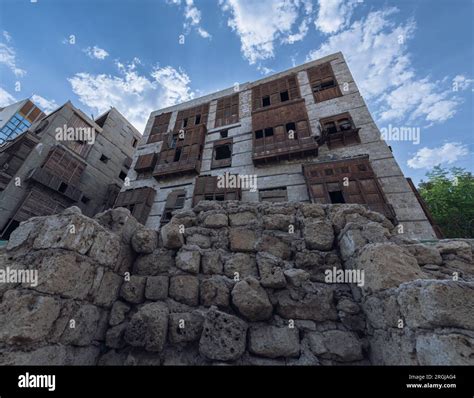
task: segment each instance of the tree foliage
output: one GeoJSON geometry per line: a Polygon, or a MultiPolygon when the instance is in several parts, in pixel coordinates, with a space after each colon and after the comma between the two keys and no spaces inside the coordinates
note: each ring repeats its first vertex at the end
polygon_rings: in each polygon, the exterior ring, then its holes
{"type": "Polygon", "coordinates": [[[452,168],[448,170],[438,165],[433,168],[433,170],[427,173],[428,180],[420,182],[419,189],[420,194],[427,204],[436,223],[441,229],[446,238],[474,238],[474,176],[470,173],[461,168],[452,168]]]}

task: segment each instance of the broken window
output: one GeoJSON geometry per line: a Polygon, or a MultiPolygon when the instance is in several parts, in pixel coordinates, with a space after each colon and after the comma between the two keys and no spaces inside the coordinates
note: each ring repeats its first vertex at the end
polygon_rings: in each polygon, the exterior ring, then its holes
{"type": "Polygon", "coordinates": [[[331,66],[329,62],[327,63],[310,68],[307,72],[309,81],[313,91],[315,102],[320,102],[324,101],[341,96],[342,94],[340,90],[336,80],[331,66]]]}
{"type": "Polygon", "coordinates": [[[342,191],[338,190],[334,191],[329,192],[330,200],[332,204],[345,203],[344,197],[342,191]]]}
{"type": "Polygon", "coordinates": [[[368,156],[360,156],[352,159],[347,159],[336,161],[315,163],[303,165],[303,172],[306,180],[309,193],[313,203],[353,203],[366,205],[369,209],[383,214],[388,218],[394,220],[394,214],[393,209],[387,201],[375,174],[371,168],[368,156]],[[338,170],[346,172],[345,174],[338,173],[338,170]],[[365,168],[365,172],[360,170],[365,168]]]}
{"type": "Polygon", "coordinates": [[[172,214],[175,210],[182,209],[185,203],[186,193],[184,189],[180,189],[178,190],[174,190],[170,193],[167,198],[162,216],[160,221],[161,225],[168,223],[172,219],[172,214]]]}
{"type": "Polygon", "coordinates": [[[227,139],[214,142],[214,147],[211,168],[214,169],[214,168],[227,167],[231,166],[232,158],[232,139],[227,139]]]}
{"type": "Polygon", "coordinates": [[[355,128],[353,121],[349,113],[345,113],[343,114],[334,116],[327,118],[321,119],[320,122],[323,127],[323,139],[328,145],[330,149],[338,147],[360,143],[360,139],[358,133],[359,129],[355,128]]]}
{"type": "Polygon", "coordinates": [[[260,201],[279,202],[284,202],[288,201],[287,194],[287,188],[285,187],[279,187],[275,188],[265,189],[259,190],[259,197],[260,201]]]}
{"type": "Polygon", "coordinates": [[[282,92],[280,92],[280,100],[281,102],[285,102],[289,100],[289,94],[287,90],[286,90],[282,92]]]}

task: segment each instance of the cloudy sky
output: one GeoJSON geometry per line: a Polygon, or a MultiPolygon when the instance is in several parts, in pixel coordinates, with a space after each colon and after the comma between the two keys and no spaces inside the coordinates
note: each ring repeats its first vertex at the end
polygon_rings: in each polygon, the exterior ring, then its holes
{"type": "Polygon", "coordinates": [[[403,128],[420,133],[419,140],[389,142],[404,172],[418,182],[430,168],[437,164],[462,167],[474,172],[473,93],[474,85],[473,4],[472,0],[384,0],[49,0],[0,0],[0,106],[29,97],[47,112],[69,100],[89,114],[96,116],[114,105],[141,131],[151,111],[240,83],[250,81],[334,52],[342,51],[375,120],[382,132],[403,128]]]}

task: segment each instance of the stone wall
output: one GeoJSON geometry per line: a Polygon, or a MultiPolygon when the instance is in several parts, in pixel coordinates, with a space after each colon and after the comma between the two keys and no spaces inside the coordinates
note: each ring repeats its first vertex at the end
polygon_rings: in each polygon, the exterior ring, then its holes
{"type": "Polygon", "coordinates": [[[322,205],[299,203],[274,203],[210,202],[202,201],[192,210],[182,211],[157,233],[138,224],[125,209],[108,210],[91,219],[81,215],[78,208],[70,208],[60,215],[33,218],[24,223],[13,233],[6,249],[0,252],[1,269],[38,269],[38,284],[18,283],[0,284],[0,364],[154,365],[198,365],[221,364],[247,365],[474,364],[474,275],[472,240],[435,241],[425,244],[405,238],[387,219],[358,205],[322,205]],[[362,280],[327,280],[328,271],[337,276],[365,276],[362,280]]]}

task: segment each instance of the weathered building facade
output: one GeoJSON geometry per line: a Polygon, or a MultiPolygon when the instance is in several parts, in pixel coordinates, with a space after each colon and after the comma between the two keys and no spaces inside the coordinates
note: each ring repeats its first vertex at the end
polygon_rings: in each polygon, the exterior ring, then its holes
{"type": "Polygon", "coordinates": [[[112,108],[94,121],[69,102],[30,126],[28,130],[0,147],[0,238],[8,239],[9,235],[21,222],[31,217],[54,214],[72,205],[78,205],[86,215],[91,216],[113,205],[125,179],[141,135],[116,109],[112,108]]]}
{"type": "Polygon", "coordinates": [[[130,209],[138,220],[155,229],[169,220],[173,211],[182,208],[189,208],[200,200],[283,201],[323,203],[359,203],[383,214],[403,227],[400,231],[409,236],[420,238],[431,238],[436,235],[425,213],[374,122],[341,53],[337,53],[251,83],[246,83],[181,104],[152,112],[128,175],[131,181],[130,186],[122,189],[116,204],[130,209]],[[221,184],[220,175],[236,176],[246,183],[254,177],[257,184],[221,184]]]}

